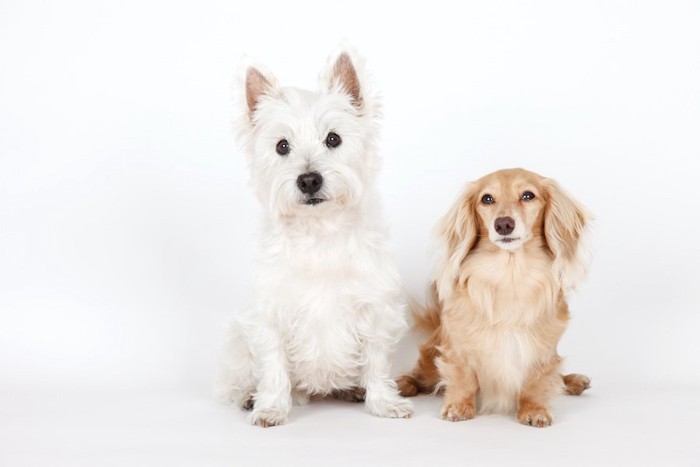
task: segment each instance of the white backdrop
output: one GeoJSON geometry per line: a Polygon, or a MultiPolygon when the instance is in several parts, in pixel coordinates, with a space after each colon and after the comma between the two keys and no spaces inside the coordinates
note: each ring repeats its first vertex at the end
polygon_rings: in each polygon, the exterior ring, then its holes
{"type": "MultiPolygon", "coordinates": [[[[12,394],[48,390],[67,394],[108,388],[133,394],[166,391],[208,398],[224,319],[247,304],[251,255],[261,210],[249,189],[244,157],[232,133],[234,78],[243,53],[265,62],[283,83],[312,88],[329,52],[346,39],[364,55],[384,102],[381,191],[399,265],[408,293],[422,298],[430,268],[430,230],[466,182],[499,168],[521,166],[556,179],[596,214],[595,255],[590,277],[572,301],[573,320],[560,347],[568,369],[591,375],[598,387],[700,387],[700,322],[698,221],[700,208],[696,168],[700,144],[700,4],[693,1],[644,2],[610,1],[467,2],[459,7],[448,2],[246,2],[88,1],[44,2],[3,0],[0,4],[0,390],[12,394]]],[[[396,357],[395,372],[411,368],[416,342],[407,337],[396,357]]],[[[238,413],[228,422],[243,425],[238,413]]]]}

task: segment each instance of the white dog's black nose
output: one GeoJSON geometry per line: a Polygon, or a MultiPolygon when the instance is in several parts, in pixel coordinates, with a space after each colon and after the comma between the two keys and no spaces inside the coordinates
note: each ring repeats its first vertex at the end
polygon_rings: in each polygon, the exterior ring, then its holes
{"type": "Polygon", "coordinates": [[[301,192],[307,194],[313,194],[319,191],[321,187],[323,182],[323,178],[319,173],[315,172],[311,172],[302,174],[298,177],[297,181],[297,185],[301,192]]]}
{"type": "Polygon", "coordinates": [[[513,218],[509,217],[500,217],[495,220],[494,227],[497,233],[501,235],[508,235],[513,232],[515,226],[515,222],[513,218]]]}

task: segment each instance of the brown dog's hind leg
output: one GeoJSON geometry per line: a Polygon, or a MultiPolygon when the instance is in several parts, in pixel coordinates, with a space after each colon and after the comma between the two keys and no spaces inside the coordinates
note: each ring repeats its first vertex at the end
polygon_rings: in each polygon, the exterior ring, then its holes
{"type": "Polygon", "coordinates": [[[435,363],[435,358],[440,355],[435,347],[438,337],[436,331],[425,344],[420,347],[420,354],[416,366],[410,375],[405,375],[398,378],[396,382],[401,395],[405,397],[413,397],[420,393],[432,393],[440,380],[440,375],[435,363]]]}
{"type": "Polygon", "coordinates": [[[561,376],[566,388],[565,392],[569,395],[579,395],[591,387],[590,384],[591,380],[588,376],[580,374],[570,374],[566,375],[561,376]]]}

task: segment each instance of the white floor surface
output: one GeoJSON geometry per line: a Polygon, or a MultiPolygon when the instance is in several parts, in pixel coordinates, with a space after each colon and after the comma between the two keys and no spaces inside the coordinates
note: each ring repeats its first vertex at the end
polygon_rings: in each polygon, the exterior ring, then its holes
{"type": "Polygon", "coordinates": [[[361,405],[330,400],[316,401],[302,407],[293,407],[289,425],[265,429],[248,425],[246,413],[224,406],[205,396],[106,392],[4,392],[0,401],[0,465],[9,467],[146,466],[331,466],[399,465],[404,466],[452,465],[681,466],[700,466],[699,388],[594,387],[581,397],[564,396],[554,404],[555,424],[546,430],[519,425],[514,416],[497,415],[481,416],[469,422],[451,423],[438,419],[440,398],[423,396],[415,399],[415,416],[409,420],[378,419],[367,414],[361,405]]]}

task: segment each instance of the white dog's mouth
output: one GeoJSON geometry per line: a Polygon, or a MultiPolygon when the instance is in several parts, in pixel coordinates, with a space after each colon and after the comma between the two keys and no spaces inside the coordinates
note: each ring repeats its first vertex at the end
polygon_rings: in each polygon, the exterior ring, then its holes
{"type": "Polygon", "coordinates": [[[317,205],[327,200],[320,198],[310,198],[303,201],[303,204],[308,205],[317,205]]]}
{"type": "Polygon", "coordinates": [[[520,237],[504,237],[497,240],[497,241],[505,244],[509,244],[513,242],[516,242],[520,240],[520,237]]]}

